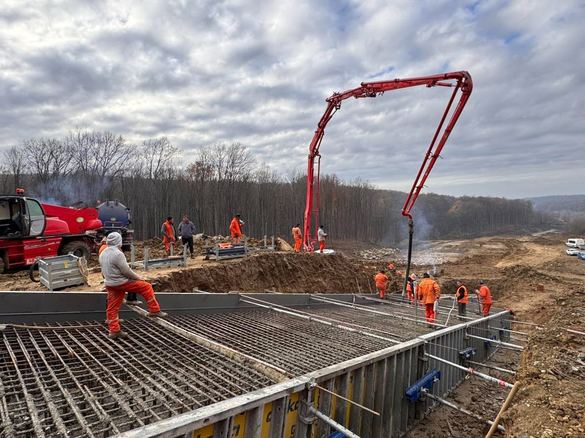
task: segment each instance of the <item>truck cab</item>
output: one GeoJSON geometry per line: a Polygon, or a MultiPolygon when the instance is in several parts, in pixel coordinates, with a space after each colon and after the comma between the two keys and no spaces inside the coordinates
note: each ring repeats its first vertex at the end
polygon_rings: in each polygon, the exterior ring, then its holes
{"type": "Polygon", "coordinates": [[[89,260],[92,250],[95,246],[95,233],[89,234],[93,228],[101,227],[101,221],[97,220],[97,210],[92,211],[95,218],[91,215],[81,215],[77,209],[76,223],[84,223],[73,234],[68,223],[69,217],[75,210],[64,207],[52,206],[57,212],[47,212],[43,206],[38,200],[24,196],[24,192],[19,190],[16,196],[0,196],[0,273],[4,272],[9,269],[23,268],[34,264],[38,258],[47,257],[71,253],[89,260]]]}

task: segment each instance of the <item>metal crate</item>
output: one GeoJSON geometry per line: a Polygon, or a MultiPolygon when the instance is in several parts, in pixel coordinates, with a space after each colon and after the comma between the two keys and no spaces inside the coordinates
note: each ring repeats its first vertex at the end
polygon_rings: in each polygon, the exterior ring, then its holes
{"type": "Polygon", "coordinates": [[[72,254],[66,255],[39,259],[38,262],[40,278],[40,282],[51,291],[62,288],[77,285],[81,285],[85,284],[85,279],[81,272],[79,265],[80,258],[72,254]]]}

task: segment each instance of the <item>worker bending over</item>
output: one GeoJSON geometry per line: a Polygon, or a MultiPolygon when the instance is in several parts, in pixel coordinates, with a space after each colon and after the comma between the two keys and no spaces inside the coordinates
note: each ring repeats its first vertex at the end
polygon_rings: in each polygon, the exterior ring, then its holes
{"type": "Polygon", "coordinates": [[[295,252],[299,252],[301,251],[302,241],[302,236],[300,226],[300,224],[295,224],[297,225],[292,228],[292,231],[291,231],[294,243],[294,250],[295,252]]]}
{"type": "Polygon", "coordinates": [[[325,244],[326,238],[329,235],[325,232],[323,224],[322,226],[321,224],[319,227],[318,233],[319,251],[321,254],[325,248],[325,244]]]}
{"type": "Polygon", "coordinates": [[[161,312],[159,304],[156,299],[152,286],[132,270],[127,263],[125,256],[121,250],[122,242],[122,238],[120,234],[116,232],[112,232],[107,237],[107,247],[99,257],[99,261],[105,281],[105,285],[107,293],[107,320],[109,328],[109,337],[113,339],[128,337],[126,333],[121,331],[119,320],[119,310],[123,302],[126,293],[137,293],[143,296],[146,301],[149,311],[148,315],[154,317],[164,317],[167,313],[161,312]]]}
{"type": "Polygon", "coordinates": [[[165,250],[168,257],[170,255],[170,251],[171,245],[174,245],[176,241],[176,237],[175,232],[173,221],[173,217],[168,216],[165,222],[163,222],[161,229],[161,233],[163,236],[163,241],[165,248],[165,250]]]}
{"type": "Polygon", "coordinates": [[[240,218],[240,214],[236,214],[232,219],[230,223],[229,229],[233,244],[239,244],[243,235],[242,231],[242,227],[244,223],[240,218]]]}
{"type": "Polygon", "coordinates": [[[375,284],[377,289],[378,289],[380,299],[384,299],[388,284],[389,279],[384,270],[380,270],[374,277],[375,284]]]}
{"type": "Polygon", "coordinates": [[[434,309],[435,303],[439,298],[440,294],[440,288],[438,284],[435,280],[431,279],[429,273],[424,273],[422,281],[417,286],[417,298],[425,305],[426,321],[432,323],[434,322],[436,313],[434,309]]]}
{"type": "Polygon", "coordinates": [[[466,317],[466,306],[468,302],[468,291],[465,285],[460,281],[456,281],[457,288],[455,296],[458,306],[458,319],[462,319],[461,317],[466,317]]]}
{"type": "Polygon", "coordinates": [[[484,284],[484,281],[480,280],[479,284],[480,284],[479,290],[475,291],[478,296],[478,299],[480,303],[481,307],[482,314],[484,317],[489,315],[491,306],[493,303],[491,292],[488,286],[484,284]]]}

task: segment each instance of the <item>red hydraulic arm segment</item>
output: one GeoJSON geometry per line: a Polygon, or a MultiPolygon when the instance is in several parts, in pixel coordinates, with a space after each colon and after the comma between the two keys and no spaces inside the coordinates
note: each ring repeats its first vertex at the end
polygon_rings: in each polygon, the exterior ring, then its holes
{"type": "MultiPolygon", "coordinates": [[[[318,223],[319,216],[319,183],[320,159],[319,149],[324,135],[326,125],[341,106],[342,101],[351,97],[357,98],[376,97],[388,91],[424,85],[428,87],[441,86],[454,88],[449,101],[425,155],[422,163],[402,210],[402,214],[412,220],[411,211],[428,177],[467,101],[473,89],[471,76],[465,71],[461,71],[429,76],[373,82],[364,82],[357,88],[339,93],[335,93],[326,100],[327,107],[317,126],[317,128],[309,146],[306,200],[306,206],[304,216],[303,241],[305,250],[312,250],[311,227],[312,214],[318,223]],[[460,90],[461,93],[458,104],[453,112],[447,125],[443,128],[455,98],[460,90]],[[318,157],[317,189],[315,191],[315,161],[318,157]]],[[[315,229],[319,226],[316,222],[315,229]]]]}

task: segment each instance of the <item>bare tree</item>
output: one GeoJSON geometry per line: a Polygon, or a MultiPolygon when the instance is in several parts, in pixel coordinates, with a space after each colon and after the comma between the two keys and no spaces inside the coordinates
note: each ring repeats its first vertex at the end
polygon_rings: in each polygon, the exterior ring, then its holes
{"type": "Polygon", "coordinates": [[[141,169],[144,176],[150,179],[158,179],[164,175],[168,175],[170,169],[174,167],[173,165],[178,153],[178,148],[172,145],[166,137],[160,137],[162,138],[149,139],[144,141],[140,149],[140,161],[142,165],[141,169]]]}
{"type": "Polygon", "coordinates": [[[57,139],[47,138],[33,138],[23,142],[23,156],[27,165],[34,173],[40,182],[45,183],[51,179],[66,175],[70,173],[72,169],[71,165],[72,161],[72,152],[71,148],[67,143],[57,139]]]}
{"type": "Polygon", "coordinates": [[[70,133],[66,140],[74,159],[75,171],[79,174],[96,176],[102,179],[107,176],[112,177],[116,177],[122,175],[125,169],[129,167],[132,159],[137,157],[134,155],[135,147],[127,143],[125,139],[120,135],[116,135],[107,131],[84,131],[78,130],[70,133]]]}
{"type": "Polygon", "coordinates": [[[25,157],[23,148],[15,146],[13,146],[4,152],[4,160],[7,172],[13,175],[14,179],[14,185],[18,187],[21,185],[21,178],[24,168],[25,157]]]}

